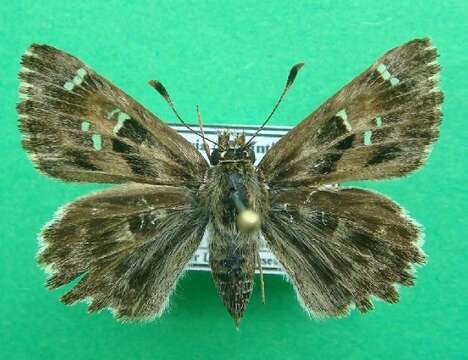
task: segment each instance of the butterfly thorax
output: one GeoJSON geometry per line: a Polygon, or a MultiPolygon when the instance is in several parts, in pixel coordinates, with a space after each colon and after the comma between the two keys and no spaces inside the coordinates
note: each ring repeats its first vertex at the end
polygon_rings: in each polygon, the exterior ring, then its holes
{"type": "Polygon", "coordinates": [[[261,217],[265,213],[265,209],[267,196],[265,184],[259,176],[255,168],[252,163],[243,161],[222,161],[217,165],[212,167],[208,170],[205,182],[200,189],[200,195],[202,203],[212,222],[217,228],[232,235],[236,235],[239,231],[238,227],[236,224],[236,218],[239,212],[233,199],[233,193],[237,194],[242,203],[245,207],[259,213],[261,217]]]}

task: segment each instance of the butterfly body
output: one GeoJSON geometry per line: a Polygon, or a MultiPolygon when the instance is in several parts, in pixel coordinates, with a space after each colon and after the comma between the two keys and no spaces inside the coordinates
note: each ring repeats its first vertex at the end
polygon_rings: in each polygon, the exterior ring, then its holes
{"type": "Polygon", "coordinates": [[[251,147],[244,149],[245,139],[244,135],[238,134],[233,141],[229,141],[229,133],[225,132],[219,136],[219,145],[225,147],[214,149],[211,159],[216,158],[215,164],[209,169],[205,184],[201,186],[200,191],[201,202],[205,207],[209,221],[207,229],[209,245],[209,262],[217,290],[229,312],[238,323],[248,304],[253,287],[256,264],[258,254],[260,233],[259,226],[246,229],[240,225],[238,219],[242,212],[247,209],[258,215],[260,220],[266,213],[268,204],[268,194],[266,185],[259,176],[253,163],[251,147]]]}
{"type": "MultiPolygon", "coordinates": [[[[23,56],[20,77],[19,127],[23,135],[22,144],[36,167],[45,174],[66,181],[121,184],[83,197],[63,207],[42,231],[38,261],[50,274],[46,286],[56,288],[80,278],[61,300],[66,304],[87,300],[90,313],[109,307],[119,320],[141,320],[160,315],[164,310],[177,281],[205,234],[208,238],[211,267],[216,288],[230,314],[238,324],[246,308],[252,292],[260,238],[264,239],[288,275],[305,310],[316,317],[337,317],[346,315],[353,306],[363,313],[373,308],[372,296],[393,304],[399,300],[397,285],[414,286],[414,267],[426,260],[420,245],[422,233],[417,223],[395,202],[376,192],[334,184],[360,180],[375,180],[404,176],[421,167],[438,137],[443,94],[437,87],[440,68],[437,62],[437,52],[428,38],[421,38],[389,50],[273,145],[256,166],[252,148],[242,135],[221,134],[207,162],[194,146],[137,102],[75,57],[51,46],[33,44],[23,56]]],[[[286,89],[290,86],[302,63],[291,70],[286,89]]],[[[151,84],[165,97],[165,90],[159,82],[151,84]]]]}

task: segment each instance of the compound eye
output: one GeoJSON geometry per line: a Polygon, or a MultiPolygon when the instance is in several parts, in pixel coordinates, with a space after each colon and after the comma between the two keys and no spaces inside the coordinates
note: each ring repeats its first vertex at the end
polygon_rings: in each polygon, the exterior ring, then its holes
{"type": "Polygon", "coordinates": [[[252,163],[255,163],[256,159],[255,150],[254,152],[253,148],[249,148],[248,152],[249,156],[250,159],[252,163]]]}
{"type": "Polygon", "coordinates": [[[213,165],[213,166],[218,164],[221,158],[221,154],[219,150],[220,149],[215,149],[211,152],[210,159],[210,164],[213,165]]]}

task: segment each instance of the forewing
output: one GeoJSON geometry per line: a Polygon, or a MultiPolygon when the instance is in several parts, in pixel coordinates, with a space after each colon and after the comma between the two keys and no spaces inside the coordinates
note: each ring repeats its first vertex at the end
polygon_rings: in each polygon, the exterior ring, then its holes
{"type": "Polygon", "coordinates": [[[362,313],[374,308],[370,296],[376,296],[389,303],[398,302],[399,296],[395,285],[413,286],[413,266],[424,262],[424,255],[418,245],[421,235],[417,225],[405,215],[402,209],[395,203],[379,194],[355,188],[318,188],[314,190],[283,191],[273,195],[271,212],[263,223],[262,230],[267,243],[288,274],[306,310],[317,317],[340,316],[347,314],[351,306],[355,305],[362,313]]]}
{"type": "Polygon", "coordinates": [[[52,222],[45,227],[41,235],[44,246],[39,255],[39,263],[51,272],[47,285],[52,289],[63,285],[82,275],[82,277],[72,290],[61,298],[67,305],[79,300],[89,300],[89,312],[110,308],[117,318],[125,320],[139,320],[161,314],[180,274],[199,244],[205,230],[207,220],[194,205],[194,199],[187,188],[132,184],[119,186],[84,197],[64,207],[52,222]]]}
{"type": "Polygon", "coordinates": [[[196,186],[201,180],[207,167],[206,161],[194,147],[174,130],[170,128],[133,99],[76,58],[50,46],[33,44],[22,58],[22,68],[19,74],[20,80],[20,96],[22,100],[18,105],[19,125],[23,135],[23,146],[30,154],[32,160],[39,170],[48,175],[68,181],[101,182],[108,183],[138,182],[142,183],[196,186]]]}
{"type": "Polygon", "coordinates": [[[368,69],[335,94],[274,145],[261,161],[259,168],[270,185],[275,187],[328,184],[353,180],[378,179],[401,176],[415,170],[425,162],[432,143],[437,140],[441,113],[440,108],[443,98],[442,92],[437,89],[439,66],[436,61],[437,53],[428,38],[414,40],[389,51],[381,57],[368,69]]]}

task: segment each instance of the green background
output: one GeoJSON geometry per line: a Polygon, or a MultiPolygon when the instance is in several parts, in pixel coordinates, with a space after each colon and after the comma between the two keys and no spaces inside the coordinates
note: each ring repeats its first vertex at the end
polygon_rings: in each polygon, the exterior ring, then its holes
{"type": "Polygon", "coordinates": [[[293,1],[287,5],[285,1],[105,1],[3,1],[0,16],[1,168],[0,359],[216,359],[223,358],[262,359],[458,359],[467,357],[467,270],[466,221],[467,125],[468,1],[355,1],[293,1]],[[383,192],[404,206],[426,229],[425,251],[429,254],[429,264],[418,270],[417,287],[401,289],[402,299],[396,306],[377,302],[376,310],[366,315],[353,312],[347,319],[319,321],[309,319],[298,304],[292,287],[279,276],[266,276],[267,304],[261,306],[257,289],[238,332],[216,294],[210,273],[188,273],[178,285],[169,310],[161,319],[150,323],[120,324],[107,312],[87,316],[84,303],[66,308],[57,299],[66,289],[49,292],[44,288],[45,274],[35,263],[36,234],[59,206],[98,187],[94,185],[65,184],[43,176],[35,171],[20,146],[20,136],[16,127],[17,77],[20,56],[31,42],[48,43],[74,54],[166,120],[173,121],[173,117],[164,103],[147,84],[147,79],[158,78],[168,87],[181,113],[192,122],[195,118],[195,105],[200,104],[206,124],[232,123],[259,124],[271,108],[279,93],[291,65],[302,60],[308,63],[271,124],[292,126],[388,49],[420,36],[430,36],[439,50],[443,69],[441,86],[446,94],[441,137],[424,169],[404,179],[361,185],[383,192]]]}

